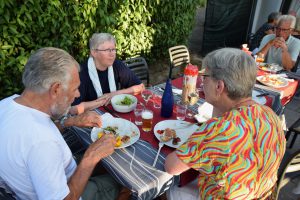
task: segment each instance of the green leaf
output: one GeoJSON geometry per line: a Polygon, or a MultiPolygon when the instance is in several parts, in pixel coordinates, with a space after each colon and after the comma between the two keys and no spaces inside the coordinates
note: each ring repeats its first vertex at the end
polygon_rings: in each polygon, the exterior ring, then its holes
{"type": "Polygon", "coordinates": [[[2,50],[6,50],[14,47],[11,45],[2,45],[1,48],[2,50]]]}

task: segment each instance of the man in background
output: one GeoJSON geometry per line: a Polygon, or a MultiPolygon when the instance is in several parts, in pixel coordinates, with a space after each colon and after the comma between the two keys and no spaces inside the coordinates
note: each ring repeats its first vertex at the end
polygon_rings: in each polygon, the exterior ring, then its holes
{"type": "Polygon", "coordinates": [[[300,40],[296,38],[291,35],[295,27],[296,19],[294,16],[288,15],[283,15],[279,18],[278,25],[275,29],[275,34],[266,35],[263,39],[260,45],[258,54],[259,53],[266,55],[265,61],[269,63],[276,63],[280,65],[285,69],[289,71],[293,69],[299,53],[300,49],[300,40]]]}

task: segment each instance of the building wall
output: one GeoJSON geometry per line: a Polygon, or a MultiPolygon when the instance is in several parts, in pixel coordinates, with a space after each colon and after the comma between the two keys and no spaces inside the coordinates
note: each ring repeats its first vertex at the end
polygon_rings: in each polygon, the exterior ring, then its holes
{"type": "Polygon", "coordinates": [[[272,12],[274,12],[279,11],[282,3],[282,0],[257,0],[257,3],[254,17],[251,33],[255,33],[259,28],[262,24],[266,22],[269,14],[272,12]]]}

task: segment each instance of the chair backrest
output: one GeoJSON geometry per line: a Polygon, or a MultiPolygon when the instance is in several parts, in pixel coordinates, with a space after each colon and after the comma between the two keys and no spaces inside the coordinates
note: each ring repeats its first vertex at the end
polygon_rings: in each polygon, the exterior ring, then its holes
{"type": "Polygon", "coordinates": [[[4,188],[0,188],[0,200],[14,200],[17,198],[14,198],[12,194],[7,192],[6,191],[4,188]]]}
{"type": "Polygon", "coordinates": [[[286,150],[285,154],[281,163],[278,171],[277,190],[276,195],[276,199],[278,199],[280,190],[287,182],[285,178],[285,176],[294,172],[300,172],[300,150],[294,151],[290,150],[286,150]]]}
{"type": "Polygon", "coordinates": [[[179,46],[170,47],[169,49],[170,63],[170,67],[169,78],[173,77],[172,76],[172,72],[173,68],[178,67],[184,66],[190,63],[190,56],[188,48],[184,45],[177,45],[179,46]]]}
{"type": "Polygon", "coordinates": [[[134,57],[136,58],[131,58],[124,61],[123,61],[128,67],[128,68],[132,70],[140,80],[145,80],[148,86],[149,84],[149,72],[148,65],[146,61],[143,57],[134,57]]]}
{"type": "Polygon", "coordinates": [[[297,58],[297,59],[294,66],[291,70],[293,72],[298,73],[300,72],[296,72],[300,69],[300,51],[297,58]]]}

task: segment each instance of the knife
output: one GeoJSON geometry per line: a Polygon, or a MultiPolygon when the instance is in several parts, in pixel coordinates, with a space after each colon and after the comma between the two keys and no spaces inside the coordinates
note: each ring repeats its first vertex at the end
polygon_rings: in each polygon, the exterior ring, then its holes
{"type": "Polygon", "coordinates": [[[122,118],[112,110],[106,106],[103,106],[106,111],[108,112],[113,116],[118,118],[122,118]]]}
{"type": "Polygon", "coordinates": [[[262,93],[257,95],[256,96],[256,97],[260,97],[267,96],[270,94],[268,93],[262,93]]]}

